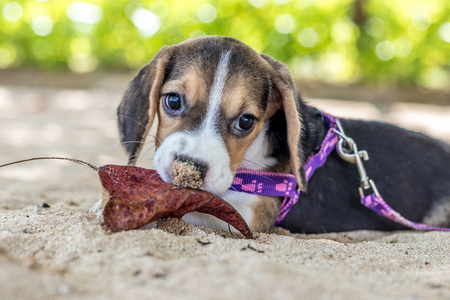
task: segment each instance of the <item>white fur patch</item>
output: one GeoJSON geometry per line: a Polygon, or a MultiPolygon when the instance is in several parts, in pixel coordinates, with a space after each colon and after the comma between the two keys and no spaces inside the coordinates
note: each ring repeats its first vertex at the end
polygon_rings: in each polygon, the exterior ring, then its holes
{"type": "Polygon", "coordinates": [[[269,148],[269,144],[266,135],[267,131],[269,127],[269,123],[267,121],[263,128],[255,140],[248,148],[245,154],[244,159],[240,166],[240,168],[255,170],[261,170],[272,166],[276,164],[277,160],[272,157],[268,157],[269,148]]]}
{"type": "Polygon", "coordinates": [[[94,215],[98,218],[101,218],[103,213],[102,203],[102,199],[101,199],[88,211],[91,213],[96,214],[94,215]]]}

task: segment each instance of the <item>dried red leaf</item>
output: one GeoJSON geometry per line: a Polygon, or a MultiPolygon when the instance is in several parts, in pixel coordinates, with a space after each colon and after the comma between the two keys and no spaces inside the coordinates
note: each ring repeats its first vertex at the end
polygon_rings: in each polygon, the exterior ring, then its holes
{"type": "Polygon", "coordinates": [[[154,170],[130,166],[104,165],[98,169],[101,182],[106,192],[107,202],[103,214],[106,226],[113,232],[136,229],[163,217],[173,217],[180,218],[187,213],[194,211],[212,215],[229,224],[242,233],[247,238],[253,238],[252,233],[242,216],[228,203],[214,194],[201,190],[185,188],[181,188],[165,183],[154,170]]]}

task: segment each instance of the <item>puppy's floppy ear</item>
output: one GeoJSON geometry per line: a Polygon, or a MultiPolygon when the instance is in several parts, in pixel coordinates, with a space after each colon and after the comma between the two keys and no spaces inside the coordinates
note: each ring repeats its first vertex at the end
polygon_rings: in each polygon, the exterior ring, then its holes
{"type": "Polygon", "coordinates": [[[293,174],[297,180],[298,186],[302,191],[306,191],[306,180],[304,168],[303,169],[304,155],[301,146],[302,135],[301,124],[301,119],[299,111],[299,103],[297,103],[297,94],[294,82],[287,66],[275,60],[269,56],[261,54],[261,57],[268,62],[271,67],[274,71],[272,77],[274,88],[272,92],[272,96],[275,101],[279,101],[284,111],[285,117],[286,119],[288,144],[290,155],[290,161],[293,174]]]}
{"type": "Polygon", "coordinates": [[[154,120],[158,107],[160,95],[160,91],[164,78],[167,66],[172,56],[172,47],[163,47],[156,55],[151,62],[141,69],[130,83],[117,110],[118,124],[121,142],[124,150],[128,157],[128,165],[134,165],[154,120]]]}

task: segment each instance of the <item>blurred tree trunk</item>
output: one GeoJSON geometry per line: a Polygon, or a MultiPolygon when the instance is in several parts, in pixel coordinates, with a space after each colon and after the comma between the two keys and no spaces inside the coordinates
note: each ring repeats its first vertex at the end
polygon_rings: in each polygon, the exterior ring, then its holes
{"type": "Polygon", "coordinates": [[[358,25],[359,29],[363,29],[364,26],[367,18],[364,11],[364,5],[367,0],[355,0],[354,3],[353,22],[358,25]]]}

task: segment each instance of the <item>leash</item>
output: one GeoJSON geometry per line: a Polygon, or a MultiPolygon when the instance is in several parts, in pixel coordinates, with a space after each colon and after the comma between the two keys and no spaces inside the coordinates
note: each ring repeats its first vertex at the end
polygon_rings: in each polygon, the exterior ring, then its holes
{"type": "MultiPolygon", "coordinates": [[[[325,121],[329,129],[322,143],[319,151],[308,158],[305,164],[305,168],[306,180],[308,181],[316,170],[325,164],[327,158],[334,149],[343,160],[356,165],[360,178],[360,184],[359,191],[361,198],[361,203],[365,206],[378,214],[391,220],[417,230],[425,230],[450,231],[450,228],[432,226],[411,221],[405,218],[399,213],[393,209],[384,201],[379,192],[374,181],[368,177],[363,162],[369,159],[367,151],[363,150],[359,150],[354,140],[347,136],[344,131],[339,119],[326,113],[322,113],[325,121]],[[369,195],[364,194],[369,190],[373,191],[369,195]]],[[[268,196],[284,197],[281,205],[279,214],[273,226],[278,226],[293,206],[298,202],[300,194],[295,177],[291,174],[287,174],[267,172],[245,169],[238,169],[232,184],[230,190],[247,193],[268,196]]]]}
{"type": "Polygon", "coordinates": [[[355,141],[345,134],[339,119],[336,119],[336,123],[339,129],[332,129],[339,137],[339,141],[336,147],[336,151],[341,158],[346,161],[356,165],[360,178],[360,184],[359,191],[361,198],[361,203],[365,206],[378,214],[391,220],[417,230],[450,231],[450,228],[432,226],[421,223],[411,221],[405,218],[386,203],[379,192],[374,181],[368,177],[363,162],[370,159],[366,150],[359,151],[355,141]],[[365,195],[366,190],[372,190],[372,194],[365,195]],[[345,148],[344,143],[349,147],[345,148]]]}

